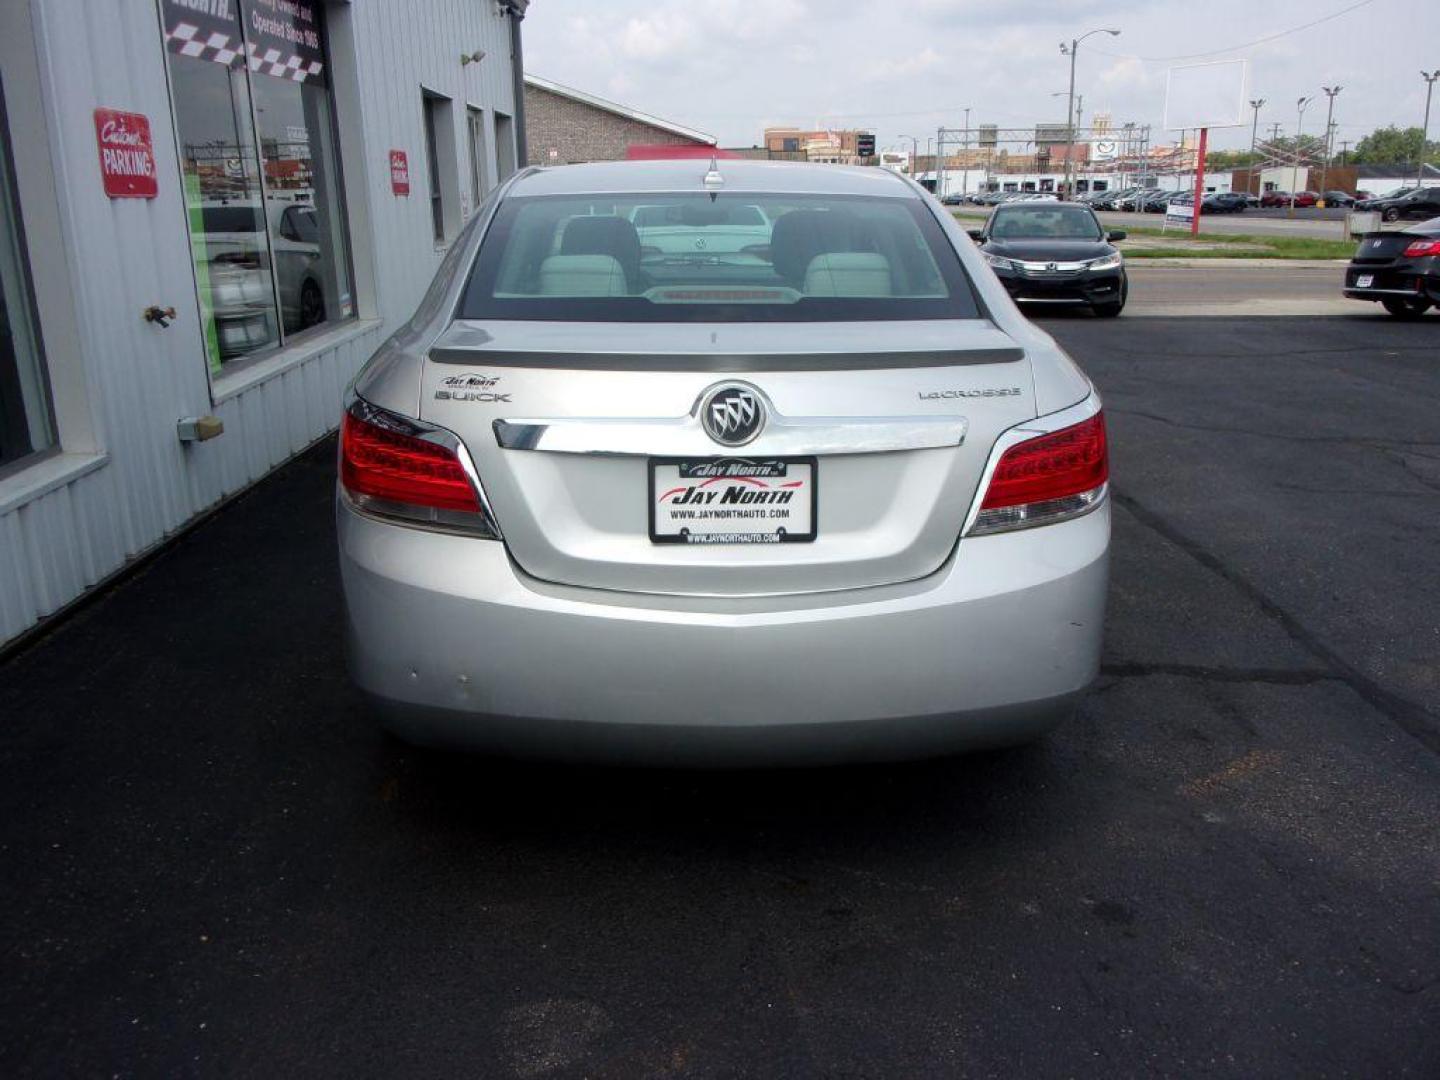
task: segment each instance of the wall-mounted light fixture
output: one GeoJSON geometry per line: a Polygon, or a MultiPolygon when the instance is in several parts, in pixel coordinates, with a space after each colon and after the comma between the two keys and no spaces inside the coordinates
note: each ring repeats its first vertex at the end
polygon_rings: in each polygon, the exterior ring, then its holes
{"type": "Polygon", "coordinates": [[[480,62],[486,55],[485,50],[477,50],[472,53],[466,54],[462,54],[461,60],[462,66],[480,62]]]}

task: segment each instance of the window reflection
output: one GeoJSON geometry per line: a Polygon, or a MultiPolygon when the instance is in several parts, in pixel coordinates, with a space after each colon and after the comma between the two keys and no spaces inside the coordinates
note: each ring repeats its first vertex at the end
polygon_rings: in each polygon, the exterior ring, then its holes
{"type": "Polygon", "coordinates": [[[353,314],[328,81],[324,60],[322,10],[317,0],[258,0],[198,7],[175,0],[163,0],[170,77],[181,146],[183,182],[208,360],[213,373],[283,343],[289,336],[353,314]],[[277,37],[278,19],[289,29],[277,37]]]}
{"type": "Polygon", "coordinates": [[[192,249],[209,361],[213,372],[224,363],[280,343],[273,284],[261,209],[263,197],[253,137],[248,76],[238,55],[229,64],[174,54],[169,57],[192,249]]]}
{"type": "Polygon", "coordinates": [[[266,214],[284,331],[288,336],[330,319],[347,317],[352,311],[338,184],[332,165],[336,158],[331,139],[332,127],[328,89],[322,85],[257,75],[253,80],[266,192],[266,214]]]}

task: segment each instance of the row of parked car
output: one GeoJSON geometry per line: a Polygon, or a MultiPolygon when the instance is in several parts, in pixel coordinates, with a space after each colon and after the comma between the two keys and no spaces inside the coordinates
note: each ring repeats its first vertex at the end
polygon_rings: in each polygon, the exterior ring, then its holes
{"type": "MultiPolygon", "coordinates": [[[[1312,208],[1323,203],[1327,207],[1350,208],[1379,211],[1384,221],[1421,220],[1440,215],[1440,186],[1401,188],[1379,196],[1367,191],[1360,191],[1353,195],[1343,191],[1269,191],[1259,196],[1243,192],[1209,193],[1203,197],[1202,212],[1206,214],[1236,213],[1255,208],[1312,208]]],[[[1132,188],[1083,193],[1074,200],[1095,210],[1162,213],[1173,203],[1192,205],[1193,192],[1133,187],[1132,188]]],[[[1038,202],[1057,201],[1057,194],[1042,192],[979,192],[966,195],[948,194],[943,201],[948,205],[967,203],[983,206],[994,206],[1014,202],[1038,202]]]]}
{"type": "Polygon", "coordinates": [[[1032,192],[998,191],[996,192],[978,192],[966,194],[950,193],[943,196],[941,200],[944,205],[962,205],[967,204],[985,206],[994,206],[1010,202],[1052,202],[1059,201],[1058,194],[1051,192],[1032,192]]]}

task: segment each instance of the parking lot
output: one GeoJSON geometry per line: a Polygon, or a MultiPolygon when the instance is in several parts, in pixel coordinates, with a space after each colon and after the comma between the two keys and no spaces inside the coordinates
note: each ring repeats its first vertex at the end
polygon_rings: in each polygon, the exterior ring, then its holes
{"type": "MultiPolygon", "coordinates": [[[[1143,270],[1135,278],[1134,317],[1050,316],[1043,321],[1101,386],[1112,440],[1116,535],[1103,677],[1075,720],[1037,747],[898,767],[750,773],[637,772],[524,765],[415,752],[376,733],[344,677],[331,505],[333,444],[321,444],[218,513],[0,667],[5,785],[0,794],[0,943],[6,968],[0,1066],[5,1075],[923,1076],[1437,1076],[1440,1065],[1440,316],[1403,325],[1357,303],[1322,314],[1223,315],[1249,292],[1221,271],[1143,270]]],[[[1318,280],[1292,279],[1297,296],[1321,295],[1318,280]]]]}

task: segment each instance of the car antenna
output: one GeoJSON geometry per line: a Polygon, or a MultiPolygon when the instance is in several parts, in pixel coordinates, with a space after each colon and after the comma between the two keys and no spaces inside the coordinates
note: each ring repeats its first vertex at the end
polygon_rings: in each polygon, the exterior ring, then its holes
{"type": "Polygon", "coordinates": [[[718,194],[718,190],[724,186],[725,181],[718,169],[716,156],[712,153],[708,169],[703,179],[703,184],[706,190],[710,192],[712,202],[716,200],[718,194]]]}

